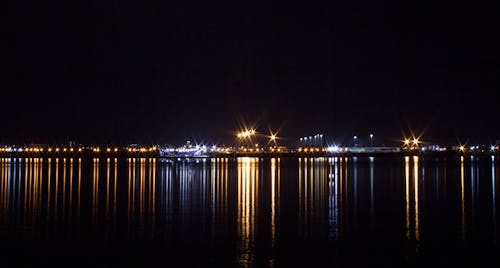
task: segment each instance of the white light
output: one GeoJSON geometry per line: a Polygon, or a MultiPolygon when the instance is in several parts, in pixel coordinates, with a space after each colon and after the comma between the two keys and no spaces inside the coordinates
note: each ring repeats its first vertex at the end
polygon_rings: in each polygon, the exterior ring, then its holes
{"type": "Polygon", "coordinates": [[[491,150],[494,151],[495,150],[495,146],[491,146],[491,150]]]}
{"type": "Polygon", "coordinates": [[[332,146],[327,147],[327,151],[330,152],[337,152],[339,151],[339,147],[336,145],[332,146]]]}

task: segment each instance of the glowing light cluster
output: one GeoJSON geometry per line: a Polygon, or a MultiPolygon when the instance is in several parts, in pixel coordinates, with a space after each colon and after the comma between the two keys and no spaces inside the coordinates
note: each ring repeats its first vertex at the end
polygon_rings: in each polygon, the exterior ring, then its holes
{"type": "Polygon", "coordinates": [[[237,137],[240,138],[248,138],[253,135],[255,135],[256,131],[253,129],[249,129],[251,130],[240,131],[242,132],[237,133],[237,137]]]}

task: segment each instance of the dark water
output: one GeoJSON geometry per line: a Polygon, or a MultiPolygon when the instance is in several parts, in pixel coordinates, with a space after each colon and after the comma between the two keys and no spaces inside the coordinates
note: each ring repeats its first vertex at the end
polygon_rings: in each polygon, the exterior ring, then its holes
{"type": "Polygon", "coordinates": [[[228,158],[191,160],[129,159],[29,158],[0,160],[0,256],[2,263],[17,266],[96,266],[100,267],[142,264],[168,266],[267,266],[328,265],[342,267],[381,265],[386,267],[442,265],[462,266],[500,264],[497,197],[500,172],[500,159],[467,157],[463,159],[457,158],[276,158],[228,158]]]}

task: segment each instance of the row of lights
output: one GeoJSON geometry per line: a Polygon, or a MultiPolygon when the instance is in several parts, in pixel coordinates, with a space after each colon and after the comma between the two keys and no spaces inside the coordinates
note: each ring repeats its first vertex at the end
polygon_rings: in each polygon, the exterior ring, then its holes
{"type": "Polygon", "coordinates": [[[8,148],[0,148],[0,152],[33,152],[38,153],[47,151],[48,152],[61,152],[59,151],[66,152],[73,152],[75,151],[82,152],[82,148],[74,149],[76,148],[57,148],[59,147],[53,148],[46,148],[48,149],[37,147],[29,147],[27,148],[20,148],[16,149],[8,148]]]}
{"type": "Polygon", "coordinates": [[[251,136],[256,134],[256,131],[253,129],[249,129],[251,130],[247,130],[239,132],[238,132],[236,136],[239,138],[249,138],[251,136]]]}
{"type": "Polygon", "coordinates": [[[149,152],[158,150],[156,146],[153,147],[147,148],[144,147],[140,148],[128,148],[127,151],[130,152],[149,152]]]}
{"type": "MultiPolygon", "coordinates": [[[[82,152],[84,148],[65,148],[67,147],[61,148],[57,147],[53,148],[49,147],[50,148],[33,147],[13,149],[9,147],[9,148],[3,147],[5,148],[0,148],[0,152],[32,152],[36,153],[47,152],[82,152]]],[[[128,152],[132,152],[141,151],[139,152],[156,151],[157,149],[156,145],[155,147],[148,148],[144,148],[136,149],[128,148],[128,152]]],[[[109,148],[109,147],[104,150],[109,153],[112,152],[117,152],[120,150],[117,148],[109,148]]],[[[92,147],[92,152],[96,152],[97,153],[101,151],[102,150],[98,147],[94,147],[93,149],[92,147]]]]}
{"type": "MultiPolygon", "coordinates": [[[[465,145],[461,145],[460,144],[459,149],[461,152],[465,152],[468,148],[465,145]]],[[[490,151],[493,151],[500,150],[500,147],[498,146],[494,146],[493,144],[490,148],[490,151]]],[[[471,151],[476,150],[480,149],[479,148],[479,146],[475,145],[477,146],[471,146],[469,150],[471,151]]]]}
{"type": "Polygon", "coordinates": [[[323,138],[323,134],[315,134],[317,135],[307,137],[306,135],[306,137],[302,137],[298,140],[302,141],[300,142],[305,141],[309,141],[307,140],[312,141],[314,139],[318,139],[323,138]]]}
{"type": "Polygon", "coordinates": [[[328,150],[325,148],[305,148],[299,147],[298,150],[298,152],[325,152],[328,150]]]}
{"type": "Polygon", "coordinates": [[[404,141],[404,146],[408,146],[412,145],[414,146],[418,146],[418,145],[420,142],[418,138],[408,139],[407,137],[404,141]]]}
{"type": "Polygon", "coordinates": [[[226,152],[226,153],[231,151],[233,149],[229,148],[214,147],[209,150],[212,152],[222,152],[220,153],[226,152]]]}
{"type": "MultiPolygon", "coordinates": [[[[257,133],[255,129],[246,129],[246,130],[238,132],[236,135],[238,139],[244,139],[249,138],[256,135],[257,133]]],[[[270,131],[270,135],[266,137],[270,138],[270,142],[276,142],[277,138],[278,140],[277,134],[270,131]]]]}

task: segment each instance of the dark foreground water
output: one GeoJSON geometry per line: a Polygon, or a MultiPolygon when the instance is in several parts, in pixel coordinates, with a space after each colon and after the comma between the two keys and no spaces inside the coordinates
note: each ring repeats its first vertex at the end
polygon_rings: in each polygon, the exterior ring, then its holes
{"type": "Polygon", "coordinates": [[[180,266],[318,266],[324,264],[342,267],[381,265],[387,267],[492,265],[496,268],[500,263],[497,197],[500,172],[500,158],[463,158],[420,158],[416,157],[386,158],[232,158],[176,160],[103,158],[99,159],[57,158],[0,159],[0,262],[4,267],[45,265],[74,267],[139,265],[180,266]]]}

